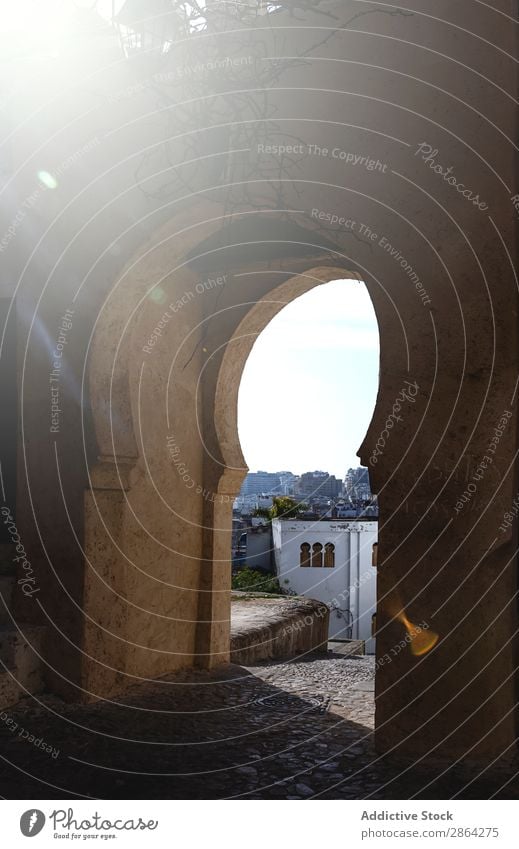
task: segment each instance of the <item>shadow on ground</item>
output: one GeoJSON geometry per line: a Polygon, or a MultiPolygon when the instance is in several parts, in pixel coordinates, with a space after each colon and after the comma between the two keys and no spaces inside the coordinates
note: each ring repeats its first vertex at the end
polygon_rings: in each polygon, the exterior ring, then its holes
{"type": "Polygon", "coordinates": [[[448,769],[401,763],[375,754],[370,722],[351,721],[352,705],[369,697],[369,675],[339,694],[335,682],[349,669],[354,676],[365,663],[332,655],[327,658],[300,660],[282,664],[264,664],[252,670],[233,665],[212,673],[200,672],[140,685],[118,700],[86,706],[65,704],[52,696],[29,699],[0,715],[0,751],[3,765],[0,786],[2,797],[12,799],[91,798],[126,799],[209,799],[232,798],[276,799],[335,798],[352,799],[465,798],[517,798],[518,782],[503,770],[478,776],[474,768],[457,766],[448,769]],[[356,696],[350,705],[348,692],[356,696]]]}

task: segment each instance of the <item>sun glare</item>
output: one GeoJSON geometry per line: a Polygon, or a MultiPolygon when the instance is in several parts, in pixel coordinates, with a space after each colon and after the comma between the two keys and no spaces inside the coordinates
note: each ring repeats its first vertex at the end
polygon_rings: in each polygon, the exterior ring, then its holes
{"type": "MultiPolygon", "coordinates": [[[[110,20],[112,13],[112,0],[100,0],[96,3],[91,0],[11,0],[4,4],[2,11],[1,42],[6,46],[9,53],[26,55],[30,53],[51,55],[65,50],[69,53],[74,46],[74,38],[82,13],[97,12],[106,20],[110,20]]],[[[115,11],[119,10],[120,3],[115,3],[115,11]]]]}

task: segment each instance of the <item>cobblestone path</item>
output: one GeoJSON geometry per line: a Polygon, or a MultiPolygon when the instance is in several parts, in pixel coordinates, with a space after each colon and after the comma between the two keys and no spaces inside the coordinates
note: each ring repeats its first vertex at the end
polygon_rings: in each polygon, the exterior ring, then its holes
{"type": "Polygon", "coordinates": [[[211,674],[199,672],[140,686],[119,700],[84,706],[66,704],[53,697],[40,697],[40,703],[28,700],[0,714],[0,751],[2,758],[0,792],[4,798],[168,798],[385,799],[434,798],[517,798],[519,784],[509,767],[479,775],[474,767],[453,764],[449,769],[395,761],[375,754],[372,737],[374,709],[374,662],[370,657],[350,657],[333,654],[247,668],[232,666],[211,674]]]}

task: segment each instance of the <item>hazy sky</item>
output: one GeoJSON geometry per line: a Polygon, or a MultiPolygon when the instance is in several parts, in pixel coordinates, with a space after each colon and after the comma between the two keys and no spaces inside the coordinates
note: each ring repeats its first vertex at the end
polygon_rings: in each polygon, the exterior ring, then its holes
{"type": "Polygon", "coordinates": [[[245,368],[239,393],[239,433],[245,459],[251,471],[264,470],[270,471],[289,470],[297,474],[318,469],[327,471],[342,478],[349,467],[361,464],[355,454],[364,437],[374,409],[378,385],[379,351],[378,331],[372,304],[364,284],[354,280],[341,280],[316,287],[284,308],[258,337],[245,368]]]}

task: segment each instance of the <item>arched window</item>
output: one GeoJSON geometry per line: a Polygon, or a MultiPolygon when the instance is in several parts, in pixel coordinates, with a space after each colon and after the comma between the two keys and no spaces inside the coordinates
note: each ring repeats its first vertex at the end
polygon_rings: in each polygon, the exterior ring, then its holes
{"type": "Polygon", "coordinates": [[[333,568],[335,565],[335,547],[333,543],[328,543],[325,545],[324,562],[324,568],[333,568]]]}
{"type": "Polygon", "coordinates": [[[310,567],[311,563],[311,558],[310,554],[311,550],[310,544],[306,543],[302,543],[300,547],[300,567],[310,567]]]}
{"type": "Polygon", "coordinates": [[[378,564],[378,542],[374,542],[372,546],[372,566],[376,568],[377,568],[378,564]]]}
{"type": "Polygon", "coordinates": [[[312,550],[312,567],[323,567],[323,547],[321,543],[314,543],[312,550]]]}

